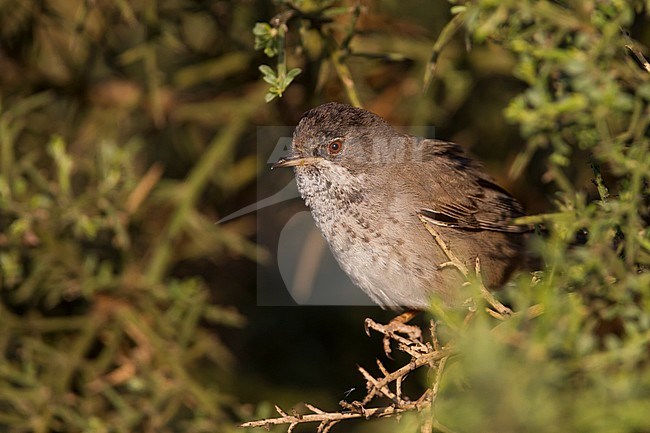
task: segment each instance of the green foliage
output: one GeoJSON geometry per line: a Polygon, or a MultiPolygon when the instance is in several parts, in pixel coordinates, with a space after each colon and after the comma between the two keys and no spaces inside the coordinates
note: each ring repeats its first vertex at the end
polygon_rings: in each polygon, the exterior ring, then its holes
{"type": "Polygon", "coordinates": [[[262,65],[258,68],[263,75],[263,80],[271,85],[265,97],[265,102],[270,102],[277,97],[281,97],[283,93],[296,76],[300,74],[300,69],[296,68],[293,69],[284,74],[280,71],[278,76],[268,65],[262,65]]]}
{"type": "Polygon", "coordinates": [[[272,101],[277,97],[281,97],[283,93],[296,76],[302,72],[299,68],[294,68],[288,71],[286,66],[284,41],[285,42],[286,25],[279,22],[276,28],[266,23],[257,23],[252,31],[255,36],[255,49],[258,50],[262,49],[267,56],[271,58],[278,56],[277,72],[267,65],[262,65],[258,68],[263,75],[263,80],[271,85],[265,97],[267,103],[272,101]]]}
{"type": "MultiPolygon", "coordinates": [[[[165,432],[189,428],[199,431],[213,431],[225,417],[218,403],[222,397],[216,388],[203,386],[194,369],[204,363],[227,369],[231,358],[215,336],[200,323],[241,324],[241,318],[233,311],[209,304],[206,285],[198,278],[173,279],[150,284],[143,275],[155,254],[143,259],[146,238],[128,233],[142,228],[133,206],[138,178],[132,157],[138,153],[136,142],[120,147],[109,141],[101,143],[95,160],[74,160],[61,137],[54,137],[47,147],[49,156],[40,161],[49,170],[34,165],[35,153],[24,154],[14,161],[11,177],[2,176],[3,192],[0,208],[5,227],[0,262],[2,269],[2,303],[0,307],[3,331],[0,341],[0,424],[19,431],[37,429],[41,426],[60,431],[129,431],[152,428],[165,432]]],[[[4,135],[1,139],[4,146],[16,146],[4,135]]],[[[16,125],[6,122],[8,130],[16,125]]]]}
{"type": "Polygon", "coordinates": [[[250,118],[260,105],[261,89],[253,85],[238,99],[223,96],[223,91],[255,79],[245,77],[252,53],[235,49],[240,23],[246,28],[254,22],[241,18],[227,26],[207,9],[177,2],[47,2],[4,2],[0,8],[0,200],[0,431],[45,432],[228,431],[232,426],[232,413],[240,408],[222,386],[234,363],[230,352],[219,339],[219,327],[241,326],[245,320],[233,308],[217,304],[215,294],[222,288],[195,271],[198,262],[222,263],[228,256],[256,257],[257,249],[241,232],[213,224],[224,199],[254,181],[257,171],[255,157],[234,154],[250,118]],[[202,199],[207,188],[212,192],[213,201],[202,199]]]}
{"type": "Polygon", "coordinates": [[[541,305],[545,312],[537,318],[522,313],[498,325],[484,316],[454,338],[462,354],[449,368],[437,405],[438,420],[455,431],[543,432],[562,431],[648,431],[650,420],[645,413],[650,404],[650,371],[648,360],[650,345],[650,222],[649,201],[650,161],[648,127],[650,108],[648,71],[634,61],[633,51],[639,47],[620,29],[630,28],[641,6],[626,2],[581,2],[571,6],[548,2],[485,2],[468,3],[462,13],[467,31],[478,45],[490,40],[512,53],[516,61],[513,73],[526,84],[526,89],[512,100],[505,113],[510,120],[517,123],[528,144],[512,166],[513,175],[520,176],[536,155],[543,154],[546,170],[545,181],[555,184],[555,208],[551,213],[526,219],[547,224],[549,237],[534,241],[546,264],[540,281],[533,285],[524,275],[508,288],[506,295],[517,311],[524,312],[534,305],[541,305]],[[592,184],[581,179],[582,167],[592,167],[592,184]]]}
{"type": "Polygon", "coordinates": [[[255,49],[258,50],[262,49],[265,54],[270,58],[277,56],[284,47],[280,44],[284,41],[280,36],[280,29],[273,28],[269,23],[257,23],[253,29],[253,33],[255,37],[255,49]]]}

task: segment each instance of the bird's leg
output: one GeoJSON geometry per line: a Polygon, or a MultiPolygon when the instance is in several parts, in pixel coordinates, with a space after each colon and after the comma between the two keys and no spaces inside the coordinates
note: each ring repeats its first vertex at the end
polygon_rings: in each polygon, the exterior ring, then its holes
{"type": "MultiPolygon", "coordinates": [[[[372,328],[384,335],[383,342],[385,354],[389,357],[391,352],[390,342],[393,340],[405,347],[418,346],[422,344],[422,331],[418,326],[406,324],[417,315],[418,310],[408,310],[395,317],[386,325],[379,324],[371,319],[367,318],[365,322],[365,328],[367,335],[372,328]]],[[[417,348],[412,348],[416,350],[417,348]]]]}
{"type": "MultiPolygon", "coordinates": [[[[418,314],[419,310],[407,310],[399,315],[392,319],[387,326],[394,326],[396,327],[395,331],[400,329],[396,329],[403,325],[408,326],[411,328],[416,328],[420,333],[417,338],[421,337],[421,332],[420,328],[410,325],[405,325],[409,322],[418,314]]],[[[408,335],[412,335],[410,333],[406,332],[408,335]]]]}

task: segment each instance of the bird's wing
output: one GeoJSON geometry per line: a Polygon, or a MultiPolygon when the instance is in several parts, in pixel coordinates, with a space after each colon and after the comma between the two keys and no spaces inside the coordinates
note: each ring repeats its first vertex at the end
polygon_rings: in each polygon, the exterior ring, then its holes
{"type": "Polygon", "coordinates": [[[418,180],[425,192],[422,196],[424,205],[418,211],[430,224],[466,230],[486,230],[502,232],[519,233],[530,231],[531,227],[513,224],[513,219],[524,215],[521,205],[505,190],[493,182],[478,163],[468,157],[460,146],[454,143],[435,140],[423,140],[420,145],[422,146],[422,162],[426,168],[424,177],[418,180]]]}

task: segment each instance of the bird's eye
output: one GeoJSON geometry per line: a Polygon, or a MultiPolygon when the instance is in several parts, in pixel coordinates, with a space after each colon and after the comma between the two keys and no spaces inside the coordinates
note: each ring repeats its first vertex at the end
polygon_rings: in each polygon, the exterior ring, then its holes
{"type": "Polygon", "coordinates": [[[340,153],[343,149],[343,140],[338,138],[329,142],[327,149],[329,155],[336,155],[340,153]]]}

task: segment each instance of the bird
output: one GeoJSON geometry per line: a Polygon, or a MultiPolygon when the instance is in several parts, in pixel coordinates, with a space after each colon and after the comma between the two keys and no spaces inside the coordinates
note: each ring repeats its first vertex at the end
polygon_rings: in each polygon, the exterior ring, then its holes
{"type": "Polygon", "coordinates": [[[399,132],[379,116],[367,110],[336,102],[328,102],[303,113],[293,134],[290,154],[276,163],[272,168],[293,167],[298,189],[338,263],[356,285],[381,307],[396,310],[421,310],[429,308],[435,296],[448,306],[459,304],[465,277],[455,269],[444,265],[450,261],[444,250],[425,227],[425,223],[431,225],[453,254],[471,270],[478,258],[484,285],[490,289],[500,288],[522,264],[525,246],[524,234],[531,229],[514,223],[515,219],[524,215],[523,208],[517,200],[490,177],[479,162],[468,155],[461,146],[453,142],[417,137],[399,132]]]}

